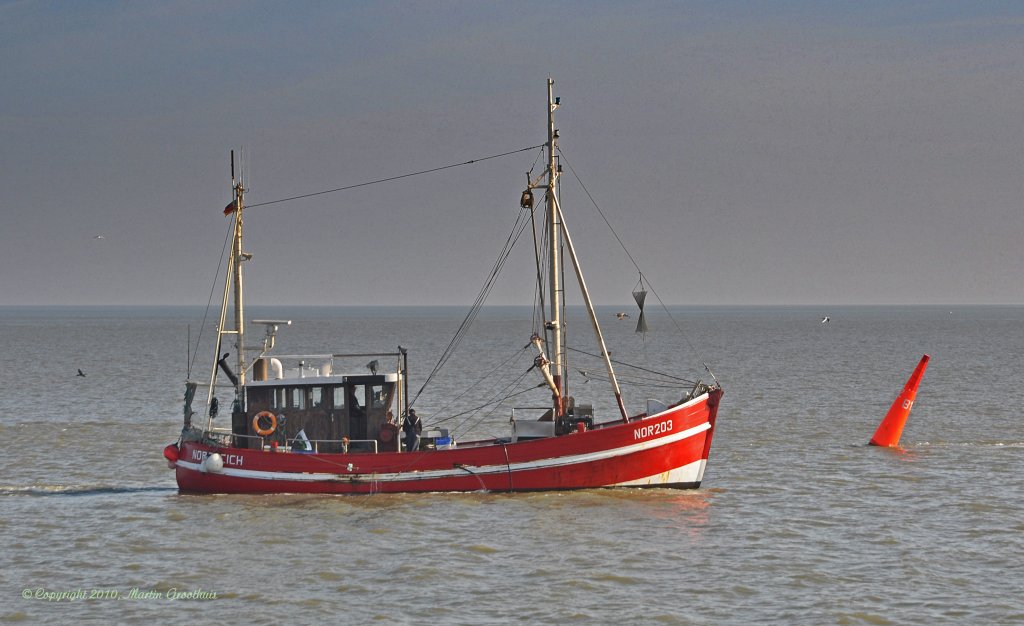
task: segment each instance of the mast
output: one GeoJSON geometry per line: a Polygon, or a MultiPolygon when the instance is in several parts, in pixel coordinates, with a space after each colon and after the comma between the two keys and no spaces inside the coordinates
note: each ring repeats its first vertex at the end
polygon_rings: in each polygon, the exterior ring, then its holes
{"type": "Polygon", "coordinates": [[[582,296],[598,343],[611,386],[623,421],[628,422],[628,416],[610,357],[583,274],[556,195],[559,173],[556,155],[558,132],[554,125],[554,112],[559,106],[559,98],[553,98],[553,80],[548,78],[548,148],[549,154],[547,196],[548,224],[550,231],[550,263],[551,319],[548,325],[553,337],[552,353],[553,363],[552,381],[547,381],[552,388],[556,416],[565,415],[565,369],[563,360],[564,324],[561,317],[564,292],[560,280],[563,272],[560,250],[563,240],[573,265],[582,296]]]}
{"type": "Polygon", "coordinates": [[[558,175],[555,151],[558,134],[554,124],[554,112],[559,106],[558,100],[553,97],[553,79],[548,78],[547,84],[548,98],[548,179],[546,199],[546,206],[549,232],[550,308],[550,319],[548,325],[552,338],[553,377],[555,390],[553,396],[555,417],[561,416],[564,412],[563,347],[563,325],[561,317],[562,300],[560,244],[560,236],[561,226],[555,200],[558,175]]]}
{"type": "MultiPolygon", "coordinates": [[[[231,174],[234,199],[224,211],[225,215],[234,213],[234,223],[233,236],[226,275],[213,362],[210,375],[207,402],[207,430],[213,430],[215,393],[218,370],[222,369],[235,388],[236,410],[243,411],[245,375],[246,369],[244,339],[244,312],[241,262],[252,257],[242,251],[244,193],[241,172],[236,179],[234,153],[232,149],[231,154],[231,174]],[[235,341],[237,373],[232,372],[221,352],[225,335],[237,335],[235,341]],[[229,295],[234,297],[234,329],[226,329],[229,295]]],[[[218,406],[217,414],[221,413],[218,406]]]]}
{"type": "Polygon", "coordinates": [[[244,344],[244,313],[242,261],[247,257],[242,250],[243,228],[244,188],[241,170],[236,183],[234,173],[234,162],[232,157],[232,180],[235,196],[235,223],[233,249],[232,255],[235,259],[234,268],[234,315],[235,319],[237,368],[236,397],[242,410],[242,390],[245,384],[246,360],[244,344]]]}

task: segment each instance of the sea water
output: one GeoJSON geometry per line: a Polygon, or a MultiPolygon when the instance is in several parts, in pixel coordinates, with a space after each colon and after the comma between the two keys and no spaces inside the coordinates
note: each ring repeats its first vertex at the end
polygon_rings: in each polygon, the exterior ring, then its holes
{"type": "MultiPolygon", "coordinates": [[[[598,310],[615,360],[686,378],[712,380],[705,363],[725,389],[707,473],[700,490],[594,490],[510,495],[494,493],[358,496],[181,496],[160,452],[181,431],[184,378],[206,379],[213,359],[209,319],[193,308],[61,308],[1,307],[0,418],[0,621],[38,623],[364,623],[853,624],[1016,623],[1024,621],[1024,428],[1022,424],[1024,307],[707,307],[649,311],[651,332],[638,336],[632,319],[616,321],[613,307],[598,310]],[[924,352],[932,356],[899,449],[879,449],[865,444],[924,352]]],[[[507,436],[510,408],[546,402],[533,361],[530,309],[486,309],[446,366],[418,393],[466,314],[460,308],[253,309],[249,315],[294,320],[279,331],[279,350],[295,353],[410,351],[411,388],[420,416],[453,430],[457,438],[507,436]]],[[[570,351],[571,393],[606,417],[615,412],[599,360],[570,351]]],[[[628,408],[641,412],[648,398],[676,402],[691,383],[640,387],[654,375],[618,364],[628,408]]],[[[581,311],[569,316],[570,334],[586,352],[597,353],[581,311]]]]}

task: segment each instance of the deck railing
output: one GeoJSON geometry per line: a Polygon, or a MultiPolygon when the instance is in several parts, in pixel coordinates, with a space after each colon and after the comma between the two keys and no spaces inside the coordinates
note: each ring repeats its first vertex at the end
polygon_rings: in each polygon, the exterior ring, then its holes
{"type": "Polygon", "coordinates": [[[375,439],[362,439],[358,440],[345,438],[340,440],[324,439],[290,439],[286,440],[286,446],[293,451],[319,453],[321,444],[329,444],[341,448],[341,453],[349,453],[354,444],[359,451],[370,452],[364,448],[372,448],[372,453],[376,454],[379,453],[379,442],[375,439]],[[295,449],[295,444],[304,447],[307,441],[313,446],[313,450],[295,449]]]}
{"type": "MultiPolygon", "coordinates": [[[[278,449],[282,451],[305,453],[319,453],[322,444],[328,444],[338,449],[338,453],[349,453],[354,446],[358,452],[371,452],[375,454],[379,453],[379,442],[375,439],[310,439],[292,438],[287,440],[278,449]],[[313,450],[305,450],[306,441],[312,445],[313,450]],[[296,444],[301,448],[296,450],[296,444]]],[[[234,434],[229,431],[221,430],[204,431],[204,436],[215,441],[220,445],[235,447],[240,447],[237,442],[241,440],[259,440],[258,449],[267,450],[272,449],[267,436],[234,434]]],[[[269,441],[277,441],[273,439],[269,441]]]]}

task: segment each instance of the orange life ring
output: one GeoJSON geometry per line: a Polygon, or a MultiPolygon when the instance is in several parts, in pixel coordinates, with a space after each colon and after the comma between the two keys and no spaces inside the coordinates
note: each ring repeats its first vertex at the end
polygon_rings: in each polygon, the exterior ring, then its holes
{"type": "Polygon", "coordinates": [[[272,434],[275,432],[277,425],[277,420],[275,415],[269,411],[261,411],[254,416],[252,423],[254,431],[260,436],[267,436],[272,434]],[[269,428],[263,429],[260,425],[260,418],[270,418],[270,424],[269,428]]]}

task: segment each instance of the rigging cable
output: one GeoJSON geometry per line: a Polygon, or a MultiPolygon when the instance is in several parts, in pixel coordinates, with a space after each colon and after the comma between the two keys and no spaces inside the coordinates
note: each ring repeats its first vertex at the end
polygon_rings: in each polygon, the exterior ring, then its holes
{"type": "Polygon", "coordinates": [[[191,378],[191,372],[198,354],[198,350],[200,342],[210,309],[214,293],[223,263],[227,247],[234,225],[233,221],[229,221],[229,227],[225,239],[219,263],[214,278],[203,319],[202,323],[200,327],[191,361],[188,368],[187,374],[187,378],[191,378]]]}
{"type": "Polygon", "coordinates": [[[411,408],[437,373],[443,368],[467,333],[469,328],[475,320],[494,285],[503,265],[509,256],[519,237],[525,229],[528,223],[524,218],[527,210],[521,209],[516,221],[488,277],[463,321],[436,364],[419,390],[409,404],[411,408]]]}
{"type": "MultiPolygon", "coordinates": [[[[434,411],[433,416],[442,413],[466,395],[471,390],[482,383],[499,370],[503,368],[512,361],[519,357],[532,347],[532,343],[527,345],[515,352],[505,360],[497,365],[475,382],[465,388],[462,393],[450,399],[447,404],[434,411]]],[[[456,416],[449,416],[436,421],[431,421],[432,424],[442,423],[451,419],[456,416]]]]}
{"type": "MultiPolygon", "coordinates": [[[[451,415],[443,420],[445,421],[473,413],[492,405],[499,404],[511,398],[546,386],[545,382],[538,385],[526,388],[516,392],[511,393],[500,399],[493,399],[481,405],[456,414],[451,415]]],[[[467,419],[462,422],[452,429],[452,432],[456,432],[464,424],[469,420],[467,419]]],[[[509,386],[513,385],[521,381],[530,370],[528,370],[509,386]]],[[[489,416],[490,412],[481,417],[478,422],[489,416]]]]}
{"type": "MultiPolygon", "coordinates": [[[[621,239],[574,169],[568,161],[560,147],[558,152],[604,221],[642,278],[644,275],[642,270],[621,239]]],[[[648,278],[647,286],[655,296],[679,333],[712,378],[717,381],[713,373],[696,348],[668,308],[648,278]]]]}
{"type": "Polygon", "coordinates": [[[396,180],[453,168],[511,155],[535,149],[544,145],[539,145],[462,162],[400,175],[360,183],[337,188],[294,196],[286,198],[246,205],[248,209],[313,197],[396,180]]]}
{"type": "MultiPolygon", "coordinates": [[[[477,418],[474,426],[478,425],[493,414],[502,403],[512,398],[546,386],[546,383],[539,383],[539,384],[508,394],[500,398],[496,397],[492,398],[489,402],[473,410],[474,411],[482,409],[491,405],[491,409],[477,418]]],[[[514,381],[508,384],[502,391],[504,391],[520,383],[533,368],[531,367],[525,371],[514,381]]],[[[468,422],[472,419],[472,415],[454,427],[452,431],[459,431],[468,422]]]]}
{"type": "MultiPolygon", "coordinates": [[[[693,384],[697,381],[694,381],[664,373],[614,359],[610,359],[613,363],[640,370],[649,373],[658,375],[667,378],[690,384],[693,384]]],[[[568,350],[596,358],[600,359],[604,358],[599,355],[580,350],[575,348],[569,347],[568,350]]]]}
{"type": "MultiPolygon", "coordinates": [[[[533,328],[537,334],[541,334],[542,326],[538,321],[543,319],[543,313],[545,306],[542,275],[541,248],[539,244],[536,223],[537,219],[536,214],[536,209],[530,205],[531,217],[531,221],[535,258],[535,262],[537,269],[537,283],[534,297],[533,328]]],[[[531,191],[534,187],[534,183],[532,174],[540,158],[544,155],[545,151],[543,148],[539,150],[536,159],[527,173],[528,186],[527,191],[531,191]]]]}

